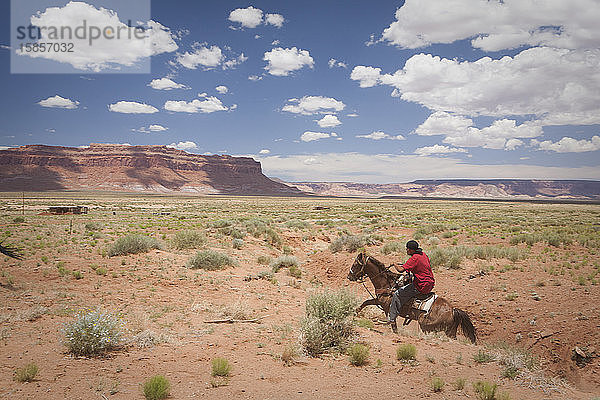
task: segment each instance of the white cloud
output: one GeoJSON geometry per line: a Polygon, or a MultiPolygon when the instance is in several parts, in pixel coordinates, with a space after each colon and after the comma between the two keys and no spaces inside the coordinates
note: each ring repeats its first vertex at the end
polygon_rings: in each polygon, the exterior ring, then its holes
{"type": "Polygon", "coordinates": [[[301,135],[300,140],[304,142],[309,142],[327,138],[331,137],[335,137],[338,136],[334,133],[330,134],[327,133],[317,132],[306,131],[301,135]]]}
{"type": "Polygon", "coordinates": [[[132,114],[149,114],[158,112],[159,110],[153,106],[142,103],[126,101],[119,101],[118,103],[112,104],[108,106],[110,111],[114,112],[132,114]]]}
{"type": "Polygon", "coordinates": [[[215,87],[215,90],[221,94],[225,94],[228,93],[228,89],[227,86],[222,85],[215,87]]]}
{"type": "Polygon", "coordinates": [[[328,128],[329,127],[334,127],[342,124],[339,120],[337,116],[329,114],[325,116],[321,119],[316,121],[320,127],[328,128]]]}
{"type": "Polygon", "coordinates": [[[40,101],[37,103],[43,107],[54,108],[72,109],[76,109],[80,103],[76,101],[66,98],[64,98],[58,95],[56,95],[40,101]]]}
{"type": "Polygon", "coordinates": [[[249,80],[254,81],[259,81],[263,79],[263,77],[261,76],[254,75],[250,75],[248,78],[249,80]]]}
{"type": "Polygon", "coordinates": [[[168,130],[169,129],[161,125],[155,124],[153,124],[148,127],[141,127],[138,129],[131,129],[134,131],[144,133],[160,132],[168,130]]]}
{"type": "Polygon", "coordinates": [[[498,60],[485,57],[473,62],[452,60],[421,53],[410,58],[403,68],[392,74],[381,74],[379,68],[356,66],[352,72],[351,79],[359,81],[362,88],[380,84],[395,87],[403,100],[417,103],[436,111],[447,111],[469,116],[483,115],[500,117],[510,115],[535,115],[546,124],[600,124],[600,75],[596,73],[600,68],[600,50],[575,51],[547,48],[530,48],[513,57],[503,57],[498,60]]]}
{"type": "Polygon", "coordinates": [[[306,66],[310,68],[314,67],[314,61],[307,50],[300,50],[295,47],[285,49],[280,47],[279,47],[267,52],[265,52],[263,60],[268,61],[268,65],[264,69],[268,71],[269,74],[276,76],[288,76],[290,72],[298,70],[306,66]]]}
{"type": "Polygon", "coordinates": [[[274,14],[266,14],[265,17],[265,24],[269,24],[278,27],[276,28],[280,28],[282,27],[285,20],[283,16],[282,15],[273,13],[274,14]]]}
{"type": "Polygon", "coordinates": [[[595,135],[589,140],[578,140],[568,137],[564,137],[557,142],[547,141],[538,142],[534,140],[532,144],[538,146],[540,150],[552,151],[559,153],[574,153],[596,151],[600,150],[600,136],[595,135]]]}
{"type": "Polygon", "coordinates": [[[321,113],[323,114],[342,111],[345,107],[344,103],[335,99],[321,96],[305,96],[300,99],[289,99],[287,103],[298,103],[296,104],[289,104],[284,106],[281,110],[288,112],[306,115],[311,115],[321,113]]]}
{"type": "Polygon", "coordinates": [[[188,87],[185,85],[177,83],[172,80],[168,78],[164,77],[165,78],[156,79],[152,80],[148,85],[154,89],[159,90],[187,89],[186,88],[188,87]]]}
{"type": "Polygon", "coordinates": [[[133,32],[135,29],[120,21],[116,12],[102,8],[98,9],[84,2],[71,1],[63,7],[51,7],[31,17],[30,21],[32,25],[43,27],[69,27],[73,31],[85,21],[87,26],[104,27],[113,27],[113,39],[108,39],[102,36],[90,45],[89,38],[83,39],[68,36],[67,30],[65,30],[66,37],[61,37],[60,30],[58,34],[53,35],[50,29],[42,31],[42,38],[38,42],[53,43],[74,43],[74,52],[23,52],[17,49],[17,54],[30,57],[50,59],[62,63],[66,63],[80,70],[96,72],[113,69],[118,69],[124,66],[131,67],[154,55],[176,51],[178,47],[170,30],[159,23],[151,20],[144,24],[144,38],[136,39],[133,32]]]}
{"type": "Polygon", "coordinates": [[[186,68],[191,69],[197,69],[198,65],[206,69],[214,68],[220,65],[223,61],[225,57],[219,47],[214,45],[210,47],[197,44],[196,47],[192,53],[186,52],[177,56],[177,62],[186,68]]]}
{"type": "Polygon", "coordinates": [[[473,47],[488,51],[516,48],[525,45],[572,49],[585,48],[596,49],[600,38],[600,26],[597,22],[600,18],[600,7],[596,0],[573,0],[566,2],[559,0],[547,0],[542,3],[536,0],[506,0],[502,1],[470,0],[429,0],[425,2],[417,0],[407,0],[403,6],[396,11],[396,20],[383,32],[382,39],[403,48],[414,48],[425,47],[435,43],[450,43],[469,38],[473,47]]]}
{"type": "Polygon", "coordinates": [[[335,67],[346,68],[347,68],[347,64],[343,62],[337,60],[333,58],[332,58],[328,61],[328,65],[330,69],[335,67]]]}
{"type": "Polygon", "coordinates": [[[464,149],[438,145],[436,145],[418,148],[413,152],[416,154],[422,156],[427,156],[435,154],[463,153],[468,152],[464,149]]]}
{"type": "Polygon", "coordinates": [[[11,48],[10,46],[4,45],[0,45],[0,49],[6,49],[10,50],[11,48]]]}
{"type": "Polygon", "coordinates": [[[397,135],[393,136],[381,131],[375,131],[370,134],[364,135],[358,135],[355,137],[361,138],[365,138],[373,140],[389,139],[394,140],[405,140],[405,137],[401,135],[397,135]]]}
{"type": "Polygon", "coordinates": [[[224,70],[229,69],[233,69],[244,62],[248,59],[242,52],[238,57],[230,59],[224,62],[222,67],[224,70]]]}
{"type": "Polygon", "coordinates": [[[513,150],[524,143],[518,138],[532,138],[540,136],[542,132],[541,124],[537,121],[528,121],[518,126],[514,120],[504,119],[494,121],[490,126],[479,129],[473,126],[474,124],[472,120],[463,116],[437,111],[429,116],[427,120],[416,129],[415,133],[419,135],[426,136],[442,135],[445,136],[443,142],[451,145],[462,147],[480,147],[492,149],[500,149],[513,150]]]}
{"type": "Polygon", "coordinates": [[[262,23],[263,15],[263,10],[250,6],[246,8],[239,8],[231,11],[228,19],[233,22],[240,23],[242,27],[249,28],[255,28],[262,23]]]}
{"type": "Polygon", "coordinates": [[[600,179],[600,165],[585,167],[552,167],[527,164],[469,164],[461,159],[450,157],[434,157],[411,155],[378,154],[374,155],[355,153],[326,153],[309,155],[303,154],[283,156],[270,156],[260,159],[265,174],[293,181],[345,181],[375,183],[409,182],[418,179],[561,179],[600,179]]]}
{"type": "Polygon", "coordinates": [[[270,154],[271,151],[268,149],[263,149],[259,151],[259,154],[264,155],[270,154]]]}
{"type": "Polygon", "coordinates": [[[350,113],[352,114],[347,114],[347,117],[356,117],[360,116],[356,113],[350,113]]]}
{"type": "Polygon", "coordinates": [[[164,107],[167,111],[177,112],[196,113],[200,112],[203,113],[210,113],[218,111],[227,111],[228,109],[218,98],[211,96],[201,100],[195,99],[191,102],[181,101],[174,101],[170,100],[165,102],[164,107]]]}
{"type": "Polygon", "coordinates": [[[166,146],[167,147],[185,151],[187,150],[191,150],[199,148],[198,147],[198,146],[195,142],[191,141],[185,141],[181,142],[181,141],[177,143],[172,143],[166,146]]]}

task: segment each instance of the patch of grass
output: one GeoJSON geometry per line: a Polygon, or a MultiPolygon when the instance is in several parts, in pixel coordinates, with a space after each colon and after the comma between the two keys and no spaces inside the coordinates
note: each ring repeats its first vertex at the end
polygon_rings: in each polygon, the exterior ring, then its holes
{"type": "Polygon", "coordinates": [[[386,255],[394,253],[398,253],[402,252],[406,249],[405,248],[403,244],[399,242],[387,242],[382,248],[382,253],[386,255]]]}
{"type": "Polygon", "coordinates": [[[104,267],[100,267],[95,270],[96,274],[100,275],[101,276],[106,276],[108,272],[106,268],[104,267]]]}
{"type": "Polygon", "coordinates": [[[289,275],[297,279],[300,279],[302,275],[302,271],[295,265],[293,265],[289,267],[288,271],[289,275]]]}
{"type": "Polygon", "coordinates": [[[272,257],[262,255],[257,257],[257,263],[261,265],[269,265],[272,261],[272,257]]]}
{"type": "Polygon", "coordinates": [[[476,381],[473,385],[474,390],[480,400],[497,400],[497,385],[486,381],[476,381]]]}
{"type": "Polygon", "coordinates": [[[507,367],[503,370],[502,377],[507,378],[513,380],[516,378],[519,372],[519,371],[516,367],[512,366],[508,366],[510,367],[507,367]]]}
{"type": "Polygon", "coordinates": [[[126,255],[131,254],[137,254],[147,252],[152,249],[158,249],[162,248],[161,244],[154,238],[144,235],[134,234],[118,238],[108,249],[107,253],[109,257],[126,255]]]}
{"type": "Polygon", "coordinates": [[[361,366],[366,364],[369,357],[369,347],[363,344],[357,343],[350,346],[347,351],[350,363],[355,366],[361,366]]]}
{"type": "Polygon", "coordinates": [[[102,230],[102,224],[98,223],[99,222],[90,221],[85,224],[84,227],[86,231],[98,231],[102,230]]]}
{"type": "Polygon", "coordinates": [[[477,354],[476,353],[473,357],[474,361],[478,363],[487,363],[493,361],[494,361],[495,357],[491,354],[484,351],[480,349],[477,354]]]}
{"type": "Polygon", "coordinates": [[[214,377],[228,377],[231,371],[231,366],[227,359],[220,357],[218,357],[213,359],[211,363],[212,367],[211,375],[214,377]]]}
{"type": "Polygon", "coordinates": [[[355,322],[356,326],[369,329],[374,329],[374,324],[372,320],[364,318],[359,318],[355,320],[355,322]]]}
{"type": "Polygon", "coordinates": [[[30,363],[15,370],[15,380],[19,382],[33,382],[39,370],[38,366],[34,363],[30,363]]]}
{"type": "Polygon", "coordinates": [[[235,238],[235,239],[232,240],[232,246],[233,248],[238,250],[243,248],[244,244],[244,240],[235,238]]]}
{"type": "Polygon", "coordinates": [[[205,250],[198,252],[188,260],[186,266],[191,269],[218,270],[225,268],[227,266],[235,266],[236,262],[228,256],[212,250],[205,250]]]}
{"type": "Polygon", "coordinates": [[[311,356],[316,356],[330,350],[339,351],[343,351],[345,348],[349,339],[354,334],[353,324],[351,318],[358,303],[358,301],[354,295],[344,290],[340,290],[335,292],[327,291],[313,294],[307,299],[305,317],[301,320],[300,335],[300,341],[304,350],[311,356]]]}
{"type": "Polygon", "coordinates": [[[416,358],[416,354],[417,350],[415,346],[412,344],[402,344],[397,348],[396,353],[396,358],[401,361],[408,361],[415,360],[416,358]]]}
{"type": "Polygon", "coordinates": [[[466,379],[462,378],[458,378],[454,381],[453,385],[455,390],[463,390],[464,388],[466,383],[466,379]]]}
{"type": "Polygon", "coordinates": [[[169,380],[165,377],[161,375],[156,375],[146,380],[143,386],[143,391],[144,397],[148,400],[161,400],[167,398],[169,395],[171,386],[169,380]]]}
{"type": "Polygon", "coordinates": [[[431,385],[433,392],[437,393],[442,391],[445,384],[444,380],[442,378],[438,377],[434,377],[431,382],[431,385]]]}
{"type": "Polygon", "coordinates": [[[78,279],[83,279],[83,273],[80,271],[73,271],[72,274],[75,279],[80,280],[78,279]]]}
{"type": "Polygon", "coordinates": [[[66,324],[63,329],[64,339],[63,343],[67,347],[68,351],[76,356],[96,356],[115,349],[119,347],[122,343],[123,337],[123,325],[119,318],[108,312],[97,311],[84,311],[79,313],[74,321],[66,324]]]}
{"type": "Polygon", "coordinates": [[[285,366],[291,366],[295,364],[295,358],[297,357],[297,353],[295,348],[291,346],[287,346],[283,351],[281,355],[281,359],[285,366]]]}
{"type": "Polygon", "coordinates": [[[178,250],[189,249],[196,249],[201,248],[205,246],[207,241],[206,237],[200,232],[195,230],[185,230],[183,231],[178,231],[172,240],[172,246],[178,250]]]}
{"type": "Polygon", "coordinates": [[[288,255],[284,255],[277,258],[270,263],[270,266],[273,272],[278,272],[280,268],[287,267],[289,268],[294,267],[298,267],[299,263],[296,257],[288,255]]]}

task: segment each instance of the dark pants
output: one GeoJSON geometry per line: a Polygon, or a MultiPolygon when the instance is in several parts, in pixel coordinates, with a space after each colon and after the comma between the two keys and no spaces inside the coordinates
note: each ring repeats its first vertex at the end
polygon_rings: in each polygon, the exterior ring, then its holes
{"type": "Polygon", "coordinates": [[[406,285],[393,292],[392,297],[388,319],[391,321],[395,321],[397,317],[400,313],[401,307],[412,298],[420,294],[420,292],[416,289],[412,283],[407,285],[406,285]]]}

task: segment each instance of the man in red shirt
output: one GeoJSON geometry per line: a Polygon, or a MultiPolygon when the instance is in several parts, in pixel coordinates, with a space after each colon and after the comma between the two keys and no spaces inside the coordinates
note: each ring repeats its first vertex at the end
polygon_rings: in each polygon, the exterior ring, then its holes
{"type": "Polygon", "coordinates": [[[388,318],[390,322],[394,322],[400,313],[402,306],[412,298],[420,294],[425,294],[430,293],[433,288],[435,283],[432,270],[430,264],[429,259],[419,246],[415,240],[411,240],[406,243],[406,251],[410,258],[401,266],[394,266],[401,274],[405,271],[409,271],[413,273],[414,279],[413,283],[404,286],[393,292],[389,315],[388,318]]]}

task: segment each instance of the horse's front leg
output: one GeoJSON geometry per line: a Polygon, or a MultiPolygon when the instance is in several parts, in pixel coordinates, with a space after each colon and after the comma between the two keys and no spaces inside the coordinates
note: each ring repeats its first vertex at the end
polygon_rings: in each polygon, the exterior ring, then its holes
{"type": "Polygon", "coordinates": [[[373,298],[365,301],[356,309],[355,313],[357,314],[365,307],[371,305],[378,305],[380,304],[377,298],[373,298]]]}

